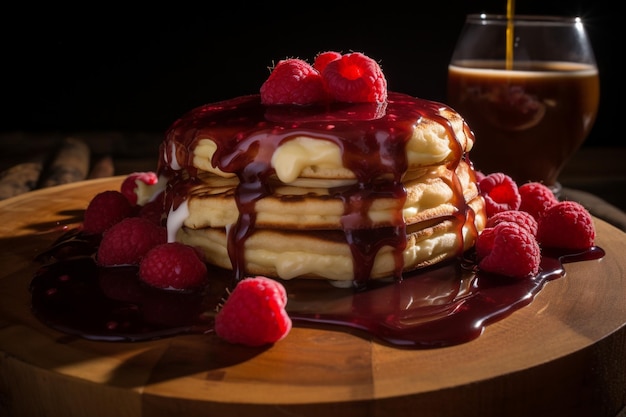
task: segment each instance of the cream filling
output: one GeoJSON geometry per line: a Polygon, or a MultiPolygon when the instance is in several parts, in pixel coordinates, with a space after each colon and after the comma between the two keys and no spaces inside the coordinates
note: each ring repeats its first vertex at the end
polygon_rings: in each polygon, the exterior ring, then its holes
{"type": "Polygon", "coordinates": [[[344,168],[339,147],[333,142],[303,136],[299,136],[280,145],[272,155],[271,164],[274,169],[279,180],[286,184],[291,183],[301,176],[302,172],[307,168],[314,170],[325,169],[335,170],[344,168]]]}
{"type": "Polygon", "coordinates": [[[169,143],[169,149],[163,149],[163,156],[165,161],[169,166],[172,170],[178,171],[182,169],[182,168],[176,156],[176,147],[175,143],[169,143]]]}
{"type": "Polygon", "coordinates": [[[185,221],[189,216],[188,200],[185,200],[175,209],[172,207],[167,217],[167,221],[166,225],[168,238],[168,242],[172,242],[176,240],[176,236],[178,232],[182,227],[185,221]]]}

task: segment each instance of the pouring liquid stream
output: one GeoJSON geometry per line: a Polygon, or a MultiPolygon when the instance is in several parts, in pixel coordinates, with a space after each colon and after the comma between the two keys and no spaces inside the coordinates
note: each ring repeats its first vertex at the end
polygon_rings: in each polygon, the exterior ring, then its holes
{"type": "Polygon", "coordinates": [[[507,8],[506,12],[507,16],[506,41],[506,58],[505,63],[507,71],[513,69],[513,54],[514,32],[514,26],[513,22],[515,5],[515,0],[507,0],[507,8]]]}

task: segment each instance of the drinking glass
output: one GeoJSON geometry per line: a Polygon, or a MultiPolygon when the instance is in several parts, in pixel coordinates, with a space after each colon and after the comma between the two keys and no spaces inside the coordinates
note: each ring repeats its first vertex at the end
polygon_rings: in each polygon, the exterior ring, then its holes
{"type": "Polygon", "coordinates": [[[468,155],[476,170],[483,173],[502,172],[512,177],[519,185],[531,181],[541,182],[552,188],[556,195],[561,188],[557,177],[568,159],[584,142],[595,121],[599,103],[599,76],[592,48],[581,18],[575,17],[535,16],[522,15],[514,16],[476,14],[467,16],[450,61],[448,71],[448,100],[450,105],[462,115],[475,135],[475,145],[468,155]]]}

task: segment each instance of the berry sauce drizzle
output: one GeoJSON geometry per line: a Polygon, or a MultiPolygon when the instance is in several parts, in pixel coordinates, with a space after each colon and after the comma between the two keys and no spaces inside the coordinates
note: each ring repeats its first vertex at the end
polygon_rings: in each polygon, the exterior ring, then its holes
{"type": "MultiPolygon", "coordinates": [[[[442,163],[453,174],[450,183],[456,209],[454,228],[459,237],[455,253],[460,254],[464,248],[463,227],[474,229],[474,214],[464,198],[464,191],[456,175],[456,169],[463,158],[468,158],[452,124],[442,113],[447,106],[389,91],[387,103],[338,103],[310,106],[264,106],[259,95],[245,96],[196,108],[179,119],[171,126],[161,147],[158,172],[168,178],[167,207],[176,210],[197,183],[198,169],[194,164],[195,150],[202,139],[210,138],[217,145],[210,164],[223,172],[237,175],[239,183],[234,193],[239,216],[228,235],[227,250],[237,281],[246,276],[245,243],[257,228],[256,202],[275,194],[271,180],[276,174],[272,159],[277,149],[285,143],[303,136],[333,143],[341,150],[342,165],[355,176],[355,184],[329,189],[330,198],[343,201],[344,211],[341,220],[341,230],[353,257],[354,280],[360,285],[366,285],[371,276],[376,255],[382,246],[392,247],[394,259],[393,277],[400,280],[404,267],[403,253],[407,243],[407,231],[402,209],[407,196],[402,180],[409,168],[406,148],[418,124],[434,120],[447,134],[450,155],[442,163]],[[369,209],[376,200],[395,200],[395,217],[382,227],[369,217],[369,209]]],[[[467,141],[473,141],[473,134],[464,122],[462,130],[467,141]]]]}
{"type": "MultiPolygon", "coordinates": [[[[517,310],[531,303],[547,282],[565,276],[564,263],[601,259],[606,253],[599,246],[580,253],[544,253],[539,274],[531,279],[512,279],[477,271],[470,256],[405,275],[403,279],[386,282],[370,281],[366,288],[335,288],[325,281],[315,280],[283,281],[288,294],[287,310],[296,326],[357,330],[381,343],[398,347],[417,349],[435,348],[461,344],[479,337],[486,326],[508,316],[517,310]]],[[[58,331],[91,340],[118,342],[144,341],[184,334],[212,334],[216,307],[233,277],[233,272],[210,267],[210,282],[202,292],[178,292],[155,289],[143,284],[137,277],[137,267],[99,267],[94,260],[99,239],[81,234],[77,229],[64,234],[53,246],[36,259],[42,264],[31,281],[32,309],[39,320],[58,331]]]]}

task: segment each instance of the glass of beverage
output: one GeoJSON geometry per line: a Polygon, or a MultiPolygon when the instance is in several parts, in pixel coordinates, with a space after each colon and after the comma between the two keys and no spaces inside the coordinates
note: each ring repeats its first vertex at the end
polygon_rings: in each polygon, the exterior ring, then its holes
{"type": "Polygon", "coordinates": [[[448,103],[462,115],[475,135],[475,144],[468,156],[476,169],[484,173],[503,172],[510,176],[520,185],[529,181],[544,182],[557,194],[560,187],[557,177],[570,156],[582,145],[594,123],[599,103],[599,77],[594,55],[581,19],[549,16],[513,16],[476,14],[468,15],[450,61],[448,73],[448,103]]]}

